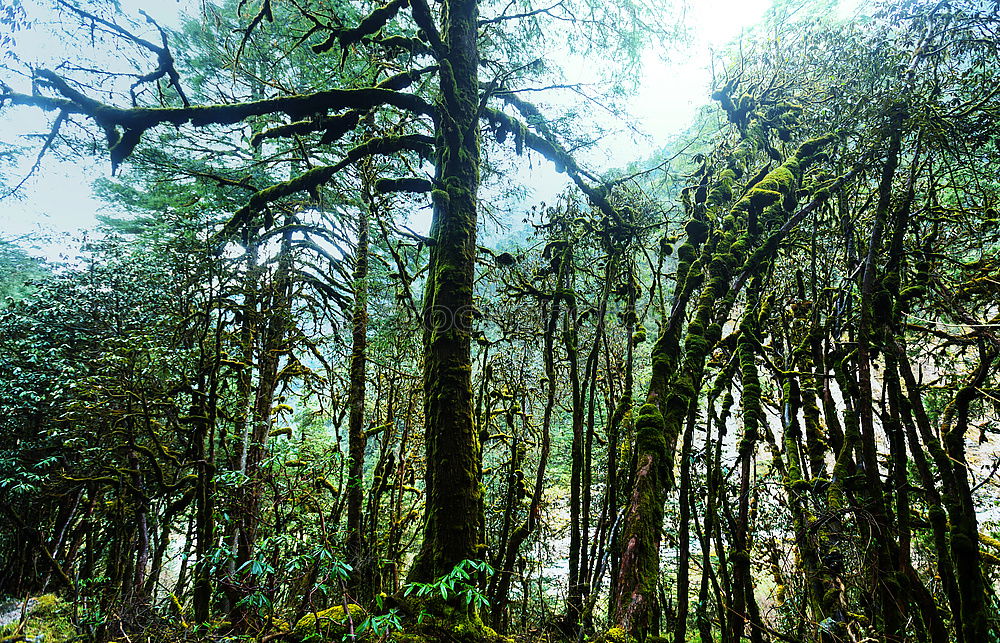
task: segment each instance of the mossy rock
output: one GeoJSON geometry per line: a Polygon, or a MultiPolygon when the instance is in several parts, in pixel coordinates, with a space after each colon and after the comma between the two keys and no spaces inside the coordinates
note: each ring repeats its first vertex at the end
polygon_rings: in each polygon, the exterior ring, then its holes
{"type": "MultiPolygon", "coordinates": [[[[27,617],[23,628],[19,634],[26,639],[32,639],[49,643],[57,643],[71,640],[77,637],[77,633],[71,621],[72,607],[54,594],[46,594],[29,600],[27,611],[27,617]]],[[[17,620],[0,628],[0,641],[14,634],[18,626],[17,620]]]]}
{"type": "Polygon", "coordinates": [[[356,629],[364,617],[364,611],[362,607],[356,604],[349,604],[347,613],[343,605],[338,605],[322,611],[307,614],[299,620],[292,632],[295,639],[302,640],[309,638],[315,638],[317,634],[323,640],[340,640],[341,637],[349,632],[349,623],[353,622],[356,629]],[[347,617],[348,612],[350,616],[350,622],[347,617]]]}
{"type": "Polygon", "coordinates": [[[264,626],[266,632],[287,632],[292,631],[291,624],[285,620],[275,616],[265,619],[264,626]]]}
{"type": "Polygon", "coordinates": [[[622,627],[612,627],[600,636],[595,639],[595,643],[634,643],[635,639],[629,635],[622,627]]]}

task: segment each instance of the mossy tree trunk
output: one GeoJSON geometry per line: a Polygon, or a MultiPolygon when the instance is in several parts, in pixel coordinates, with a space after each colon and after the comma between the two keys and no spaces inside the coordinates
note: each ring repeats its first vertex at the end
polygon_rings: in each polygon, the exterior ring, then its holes
{"type": "Polygon", "coordinates": [[[697,402],[708,357],[722,335],[721,321],[726,321],[748,276],[756,274],[771,260],[788,231],[805,215],[806,209],[793,218],[798,185],[808,165],[834,137],[826,136],[804,142],[783,164],[760,177],[717,223],[707,218],[707,203],[721,205],[730,199],[732,176],[722,176],[710,193],[704,184],[692,200],[686,195],[686,209],[691,218],[686,225],[687,240],[679,247],[673,307],[651,352],[652,371],[646,403],[640,410],[636,426],[637,463],[632,494],[623,530],[623,550],[614,617],[619,626],[641,639],[647,635],[650,622],[648,611],[654,606],[655,588],[659,572],[659,543],[667,488],[673,487],[674,452],[691,404],[697,402]],[[694,308],[685,330],[683,324],[695,293],[694,308]]]}
{"type": "Polygon", "coordinates": [[[200,350],[197,383],[192,395],[191,418],[195,428],[193,432],[193,449],[197,466],[195,532],[195,550],[196,562],[194,568],[193,609],[196,622],[209,622],[211,615],[211,605],[214,581],[210,557],[216,545],[215,529],[216,485],[216,458],[215,447],[218,394],[218,379],[221,356],[221,324],[216,323],[213,330],[211,311],[215,304],[215,292],[208,297],[202,333],[198,340],[200,350]]]}
{"type": "Polygon", "coordinates": [[[433,217],[430,235],[432,242],[424,302],[424,411],[426,449],[425,512],[421,547],[408,577],[413,581],[429,581],[450,571],[460,561],[481,556],[482,505],[480,444],[473,417],[470,341],[472,314],[480,156],[478,55],[478,3],[474,0],[448,0],[445,7],[441,50],[439,55],[441,92],[436,127],[435,188],[432,193],[433,217]]]}
{"type": "Polygon", "coordinates": [[[586,552],[583,531],[583,493],[582,484],[584,461],[585,402],[586,374],[581,379],[580,364],[579,312],[574,305],[576,298],[576,279],[577,267],[574,261],[573,240],[566,242],[561,263],[566,265],[568,285],[565,293],[571,303],[565,312],[562,333],[568,368],[569,386],[571,397],[570,493],[569,504],[570,523],[569,527],[568,588],[564,628],[569,634],[579,631],[583,614],[583,570],[586,552]]]}
{"type": "Polygon", "coordinates": [[[743,419],[743,433],[737,446],[737,463],[740,474],[737,503],[737,512],[730,556],[733,582],[732,607],[726,619],[730,640],[739,641],[744,637],[746,626],[751,623],[750,638],[756,643],[762,640],[760,630],[755,624],[759,622],[751,572],[751,556],[752,546],[750,526],[751,476],[755,461],[756,445],[766,424],[762,404],[762,389],[756,364],[757,328],[757,307],[759,303],[760,284],[755,282],[755,304],[748,308],[744,321],[740,328],[740,336],[737,348],[742,386],[741,404],[743,419]]]}
{"type": "Polygon", "coordinates": [[[348,563],[353,567],[352,586],[358,594],[357,598],[362,601],[371,594],[372,560],[367,552],[363,516],[364,488],[364,462],[367,439],[365,429],[366,368],[368,319],[368,274],[369,216],[368,207],[371,198],[366,198],[358,212],[356,249],[355,253],[353,279],[352,342],[349,369],[348,409],[349,469],[347,485],[347,545],[348,563]]]}
{"type": "MultiPolygon", "coordinates": [[[[291,273],[292,269],[291,232],[285,231],[282,235],[275,270],[269,282],[262,285],[257,331],[261,335],[257,358],[258,378],[253,395],[250,430],[243,457],[243,471],[247,481],[240,495],[240,505],[236,517],[239,523],[235,561],[235,570],[243,575],[243,580],[233,593],[235,600],[230,606],[229,619],[234,629],[247,628],[252,617],[251,612],[242,599],[251,592],[253,581],[246,565],[258,555],[258,542],[262,527],[261,504],[264,494],[267,471],[263,464],[270,432],[275,398],[281,379],[281,359],[288,351],[288,329],[292,294],[291,273]]],[[[289,226],[294,220],[289,216],[284,223],[289,226]]]]}

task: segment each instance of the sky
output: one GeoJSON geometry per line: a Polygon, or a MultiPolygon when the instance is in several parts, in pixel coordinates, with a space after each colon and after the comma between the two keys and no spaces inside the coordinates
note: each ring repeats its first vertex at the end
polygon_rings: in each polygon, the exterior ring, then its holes
{"type": "MultiPolygon", "coordinates": [[[[604,169],[623,165],[649,155],[672,134],[681,131],[690,123],[699,107],[708,102],[711,54],[762,17],[772,0],[689,0],[684,20],[692,34],[691,41],[664,60],[656,51],[645,54],[642,76],[636,92],[628,102],[628,109],[638,129],[648,135],[645,139],[622,134],[602,142],[604,169]]],[[[0,239],[18,237],[35,245],[34,253],[54,259],[77,244],[72,239],[96,225],[96,215],[108,207],[93,196],[91,184],[98,177],[111,175],[107,154],[93,159],[64,161],[50,155],[43,160],[40,171],[19,191],[20,198],[0,199],[0,239]]],[[[18,35],[19,52],[24,59],[36,58],[59,62],[66,46],[46,35],[51,17],[44,0],[24,0],[25,9],[38,22],[34,28],[18,35]]],[[[0,113],[0,142],[23,143],[27,134],[34,134],[35,147],[48,128],[48,121],[33,109],[6,110],[0,113]]],[[[519,179],[530,188],[529,202],[549,201],[564,188],[567,180],[545,164],[537,161],[523,166],[519,179]]],[[[180,8],[192,6],[192,0],[121,0],[122,10],[136,16],[141,8],[166,27],[178,25],[180,8]]],[[[0,167],[8,187],[18,184],[36,159],[33,151],[13,167],[0,167]]],[[[426,227],[427,221],[417,220],[412,223],[417,229],[426,227]]]]}

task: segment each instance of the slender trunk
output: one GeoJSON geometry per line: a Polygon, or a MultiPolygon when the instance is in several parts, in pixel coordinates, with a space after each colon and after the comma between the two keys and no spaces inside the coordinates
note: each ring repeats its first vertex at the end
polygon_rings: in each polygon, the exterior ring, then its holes
{"type": "Polygon", "coordinates": [[[957,393],[955,399],[955,423],[945,430],[943,440],[952,468],[954,480],[951,503],[952,509],[950,538],[952,555],[961,598],[961,627],[965,642],[987,641],[990,633],[988,602],[986,592],[987,584],[983,577],[980,561],[978,520],[973,500],[965,451],[965,434],[969,427],[969,407],[990,372],[997,357],[996,351],[988,355],[982,343],[980,347],[981,358],[980,365],[967,383],[957,393]]]}
{"type": "Polygon", "coordinates": [[[359,209],[354,272],[353,276],[354,306],[352,317],[352,343],[349,370],[349,390],[348,395],[349,417],[348,423],[349,457],[349,469],[347,485],[347,546],[348,562],[354,569],[351,586],[362,600],[372,593],[371,583],[372,559],[366,550],[365,535],[363,527],[364,475],[364,460],[367,441],[364,423],[365,411],[367,331],[367,322],[369,214],[366,206],[359,209]]]}
{"type": "Polygon", "coordinates": [[[690,492],[692,484],[691,459],[692,444],[697,415],[697,402],[692,402],[682,442],[680,458],[679,514],[678,519],[678,564],[676,580],[677,592],[676,621],[674,628],[674,643],[685,643],[687,632],[687,617],[689,609],[690,532],[691,506],[690,492]]]}
{"type": "MultiPolygon", "coordinates": [[[[765,420],[761,404],[762,392],[755,360],[755,346],[758,340],[753,336],[755,329],[751,319],[755,314],[751,311],[741,328],[738,350],[742,384],[741,404],[743,413],[744,429],[738,445],[737,461],[740,470],[737,514],[730,558],[732,562],[733,590],[732,610],[728,620],[728,629],[731,640],[738,641],[743,637],[747,624],[752,622],[750,605],[754,602],[753,587],[750,568],[751,548],[749,533],[750,516],[751,476],[756,448],[765,420]]],[[[759,631],[752,627],[751,634],[759,638],[759,631]]]]}
{"type": "MultiPolygon", "coordinates": [[[[582,473],[584,465],[584,432],[585,412],[583,387],[585,383],[581,383],[579,364],[579,352],[578,311],[571,305],[567,310],[564,318],[563,338],[569,370],[569,380],[572,403],[571,423],[572,433],[570,455],[571,466],[569,507],[570,519],[567,609],[565,627],[566,631],[575,634],[580,631],[583,605],[583,593],[581,585],[583,544],[582,537],[582,473]]],[[[569,284],[566,295],[575,302],[575,269],[572,246],[569,242],[563,255],[561,263],[567,266],[569,284]]]]}
{"type": "Polygon", "coordinates": [[[907,601],[901,595],[904,589],[889,551],[889,541],[894,540],[882,492],[874,424],[872,373],[873,349],[877,351],[886,330],[888,310],[882,283],[878,276],[877,262],[890,210],[893,182],[899,162],[904,112],[902,106],[897,106],[893,113],[886,160],[880,179],[874,220],[862,277],[860,297],[861,310],[858,331],[856,400],[860,427],[861,460],[865,479],[870,511],[874,518],[878,546],[873,548],[871,593],[876,614],[881,616],[882,626],[888,641],[900,641],[904,635],[905,616],[902,612],[907,601]]]}
{"type": "MultiPolygon", "coordinates": [[[[548,316],[546,330],[543,336],[543,357],[546,387],[546,402],[543,413],[541,430],[542,434],[539,461],[527,515],[524,521],[514,531],[509,539],[500,565],[487,593],[491,598],[493,626],[502,629],[504,614],[508,604],[515,558],[520,547],[523,543],[537,527],[540,517],[541,503],[544,490],[546,469],[550,453],[551,443],[550,431],[556,399],[557,383],[556,379],[555,344],[556,329],[561,313],[561,298],[553,297],[548,316]]],[[[557,290],[563,287],[565,272],[565,266],[557,278],[557,290]]],[[[544,305],[541,313],[546,312],[544,305]]]]}

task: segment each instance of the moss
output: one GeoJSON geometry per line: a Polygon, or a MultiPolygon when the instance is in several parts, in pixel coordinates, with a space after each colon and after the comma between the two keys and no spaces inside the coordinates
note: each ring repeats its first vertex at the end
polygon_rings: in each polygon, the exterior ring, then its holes
{"type": "Polygon", "coordinates": [[[624,629],[620,627],[612,627],[599,639],[605,643],[631,643],[635,640],[628,635],[624,629]]]}
{"type": "Polygon", "coordinates": [[[735,172],[729,168],[719,173],[718,182],[709,192],[707,200],[708,204],[712,206],[719,206],[729,201],[732,197],[732,185],[736,178],[735,172]]]}
{"type": "Polygon", "coordinates": [[[689,242],[684,242],[678,249],[678,261],[690,264],[695,258],[695,246],[689,242]]]}
{"type": "MultiPolygon", "coordinates": [[[[28,616],[19,634],[27,640],[43,641],[47,643],[56,643],[76,639],[78,635],[71,621],[73,613],[72,606],[60,599],[54,594],[46,594],[30,600],[28,606],[28,616]]],[[[5,640],[10,636],[14,635],[19,624],[15,622],[0,629],[0,640],[5,640]]]]}
{"type": "Polygon", "coordinates": [[[741,453],[749,453],[753,448],[753,443],[759,438],[759,429],[763,420],[763,415],[761,401],[762,392],[755,360],[754,347],[757,341],[752,336],[752,330],[749,324],[745,322],[741,328],[741,335],[738,345],[739,359],[742,383],[744,388],[741,403],[743,408],[744,426],[744,434],[739,446],[741,453]]]}
{"type": "Polygon", "coordinates": [[[339,494],[339,489],[330,482],[327,478],[320,476],[315,481],[317,485],[325,488],[333,494],[339,494]]]}
{"type": "Polygon", "coordinates": [[[749,564],[751,560],[749,553],[745,551],[733,549],[729,551],[729,560],[733,565],[740,564],[749,564]]]}
{"type": "Polygon", "coordinates": [[[980,560],[985,563],[992,566],[1000,566],[1000,557],[997,556],[987,551],[980,551],[980,560]]]}
{"type": "Polygon", "coordinates": [[[343,605],[338,605],[322,611],[307,614],[297,623],[292,631],[295,638],[301,640],[312,635],[320,634],[324,639],[337,638],[348,633],[349,622],[347,614],[356,627],[364,616],[364,610],[357,604],[348,604],[348,610],[346,613],[343,605]]]}
{"type": "Polygon", "coordinates": [[[792,190],[797,179],[791,168],[798,169],[798,164],[792,159],[771,171],[752,191],[770,191],[785,195],[789,194],[792,190]]]}
{"type": "Polygon", "coordinates": [[[267,624],[269,627],[270,631],[277,632],[290,632],[292,629],[289,621],[273,616],[266,619],[267,624]]]}
{"type": "Polygon", "coordinates": [[[751,212],[760,213],[766,208],[776,203],[782,199],[782,194],[776,191],[763,188],[754,188],[745,196],[747,209],[751,212]]]}
{"type": "Polygon", "coordinates": [[[440,601],[407,597],[401,602],[400,607],[406,615],[407,624],[403,630],[391,634],[389,640],[395,643],[436,643],[440,641],[449,641],[455,643],[514,643],[512,639],[500,635],[494,630],[483,623],[478,613],[466,611],[440,601]]]}
{"type": "Polygon", "coordinates": [[[448,192],[444,190],[439,189],[435,189],[431,191],[431,196],[433,201],[437,206],[442,207],[446,207],[450,202],[450,197],[448,192]]]}
{"type": "Polygon", "coordinates": [[[639,454],[649,454],[654,456],[654,460],[661,463],[666,455],[666,444],[664,436],[664,428],[663,417],[657,405],[647,403],[640,408],[636,419],[637,450],[639,454]]]}

